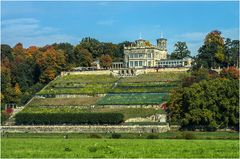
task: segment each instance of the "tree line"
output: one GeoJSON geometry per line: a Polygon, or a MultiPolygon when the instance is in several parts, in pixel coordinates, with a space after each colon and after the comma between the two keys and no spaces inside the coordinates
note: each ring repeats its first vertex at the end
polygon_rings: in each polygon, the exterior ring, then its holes
{"type": "Polygon", "coordinates": [[[101,42],[95,39],[87,37],[82,39],[82,40],[78,45],[74,46],[69,43],[55,43],[51,45],[47,45],[43,47],[31,46],[25,49],[21,43],[16,44],[12,49],[9,45],[5,44],[1,44],[1,94],[2,110],[5,103],[10,103],[23,104],[27,102],[31,97],[45,85],[56,77],[62,71],[67,70],[71,70],[72,68],[80,66],[87,67],[93,66],[93,61],[98,59],[101,67],[106,68],[111,66],[113,61],[123,61],[123,48],[124,44],[128,44],[131,42],[123,42],[118,44],[108,43],[101,42]]]}
{"type": "Polygon", "coordinates": [[[201,46],[195,58],[195,63],[190,71],[191,75],[192,76],[182,79],[182,85],[171,92],[170,100],[168,102],[168,118],[171,124],[181,124],[181,129],[194,130],[199,129],[201,130],[214,131],[218,129],[229,128],[239,130],[239,71],[238,67],[239,55],[239,40],[224,39],[219,31],[213,31],[205,36],[203,47],[201,46]],[[211,69],[217,67],[223,68],[220,74],[211,69]]]}

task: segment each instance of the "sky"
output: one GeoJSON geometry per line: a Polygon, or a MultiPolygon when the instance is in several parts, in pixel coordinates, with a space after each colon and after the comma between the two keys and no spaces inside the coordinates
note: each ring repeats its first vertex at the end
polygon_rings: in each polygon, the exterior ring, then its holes
{"type": "Polygon", "coordinates": [[[68,42],[74,45],[78,44],[82,38],[87,37],[95,38],[100,41],[118,43],[125,41],[134,41],[138,39],[141,33],[143,39],[148,40],[156,46],[156,39],[162,36],[168,40],[168,52],[171,53],[174,49],[174,44],[178,41],[185,41],[192,55],[196,55],[199,48],[203,43],[204,38],[209,31],[217,30],[221,31],[224,38],[239,39],[239,2],[209,2],[205,1],[199,2],[190,1],[186,2],[166,2],[162,1],[154,2],[101,2],[62,2],[48,2],[44,1],[38,2],[19,2],[1,1],[1,43],[8,44],[12,46],[19,42],[23,43],[25,48],[32,45],[41,46],[48,44],[63,42],[68,42]]]}

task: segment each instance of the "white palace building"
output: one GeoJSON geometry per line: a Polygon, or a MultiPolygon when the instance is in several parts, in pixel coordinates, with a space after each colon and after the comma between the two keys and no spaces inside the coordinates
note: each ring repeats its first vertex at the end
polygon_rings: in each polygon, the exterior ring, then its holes
{"type": "Polygon", "coordinates": [[[129,46],[124,46],[124,62],[121,66],[120,69],[123,65],[126,68],[135,68],[156,67],[191,67],[192,59],[193,58],[175,59],[167,59],[167,53],[168,55],[167,48],[167,39],[163,38],[157,39],[157,46],[153,45],[148,41],[141,38],[137,40],[129,46]]]}

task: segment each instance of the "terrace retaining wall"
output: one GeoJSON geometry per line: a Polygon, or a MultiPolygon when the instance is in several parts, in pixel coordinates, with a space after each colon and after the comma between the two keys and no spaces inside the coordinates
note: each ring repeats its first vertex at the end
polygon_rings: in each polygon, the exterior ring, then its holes
{"type": "Polygon", "coordinates": [[[119,125],[109,125],[105,126],[101,125],[91,125],[65,126],[50,126],[44,125],[46,126],[1,126],[1,133],[7,133],[5,132],[12,133],[161,133],[169,131],[170,129],[169,125],[149,125],[143,126],[135,125],[131,126],[119,125]]]}
{"type": "Polygon", "coordinates": [[[149,73],[156,72],[154,73],[159,72],[186,72],[190,69],[188,68],[159,68],[157,72],[156,68],[148,68],[146,69],[145,69],[144,73],[149,73]]]}
{"type": "MultiPolygon", "coordinates": [[[[54,96],[54,98],[73,98],[88,97],[93,97],[93,95],[83,94],[57,94],[52,96],[54,96]]],[[[35,98],[45,98],[49,95],[35,95],[35,98]]],[[[107,94],[94,94],[94,96],[99,97],[103,97],[107,94]]]]}
{"type": "Polygon", "coordinates": [[[109,75],[113,73],[109,70],[96,70],[94,71],[65,71],[61,72],[61,76],[72,75],[109,75]]]}

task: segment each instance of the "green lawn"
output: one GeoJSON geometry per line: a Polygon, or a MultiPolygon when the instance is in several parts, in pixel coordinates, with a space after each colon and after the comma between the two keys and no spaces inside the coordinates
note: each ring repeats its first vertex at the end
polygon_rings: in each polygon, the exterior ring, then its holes
{"type": "Polygon", "coordinates": [[[63,158],[124,158],[191,158],[235,158],[239,157],[239,145],[238,140],[186,140],[164,139],[139,139],[135,140],[131,139],[82,139],[76,138],[72,139],[40,138],[2,138],[1,143],[1,157],[4,158],[63,158]]]}

